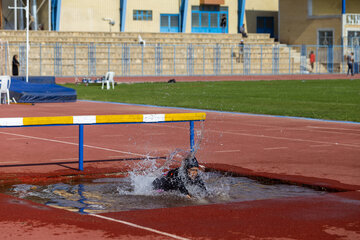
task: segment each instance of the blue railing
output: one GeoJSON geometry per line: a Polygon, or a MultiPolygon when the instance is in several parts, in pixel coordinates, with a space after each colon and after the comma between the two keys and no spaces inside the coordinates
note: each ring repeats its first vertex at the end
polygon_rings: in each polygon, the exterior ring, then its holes
{"type": "MultiPolygon", "coordinates": [[[[297,74],[316,73],[320,74],[339,73],[347,73],[347,64],[344,55],[354,51],[355,65],[355,71],[359,71],[360,51],[360,46],[336,46],[302,45],[290,46],[274,44],[262,45],[245,45],[241,50],[239,45],[228,45],[218,44],[214,45],[186,44],[173,45],[165,44],[149,44],[144,45],[126,43],[118,44],[67,44],[63,43],[45,44],[31,44],[29,57],[30,75],[37,76],[76,76],[81,77],[102,76],[109,71],[114,71],[117,76],[199,76],[260,75],[297,74]],[[310,66],[309,55],[312,50],[317,55],[313,70],[310,66]]],[[[11,74],[11,57],[15,54],[19,55],[20,65],[20,75],[24,75],[26,71],[26,50],[24,44],[16,44],[10,43],[5,46],[11,54],[1,54],[2,74],[11,74]]]]}

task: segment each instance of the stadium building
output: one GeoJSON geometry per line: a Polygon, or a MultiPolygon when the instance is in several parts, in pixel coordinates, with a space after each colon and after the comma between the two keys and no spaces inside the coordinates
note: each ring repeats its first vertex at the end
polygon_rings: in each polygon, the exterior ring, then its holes
{"type": "Polygon", "coordinates": [[[279,0],[279,38],[280,42],[292,45],[339,45],[358,46],[360,41],[360,0],[279,0]]]}
{"type": "MultiPolygon", "coordinates": [[[[250,1],[242,0],[90,0],[30,0],[30,10],[32,23],[31,29],[35,30],[42,29],[46,30],[100,32],[110,31],[117,32],[151,32],[156,33],[165,32],[198,33],[227,33],[234,34],[239,33],[240,27],[245,23],[248,33],[270,33],[271,37],[276,37],[278,31],[277,26],[278,0],[254,0],[250,1]],[[221,20],[225,15],[227,23],[225,30],[221,26],[221,20]]],[[[25,15],[24,10],[15,11],[8,7],[22,7],[26,5],[26,0],[2,0],[1,11],[1,29],[24,29],[25,15]]]]}

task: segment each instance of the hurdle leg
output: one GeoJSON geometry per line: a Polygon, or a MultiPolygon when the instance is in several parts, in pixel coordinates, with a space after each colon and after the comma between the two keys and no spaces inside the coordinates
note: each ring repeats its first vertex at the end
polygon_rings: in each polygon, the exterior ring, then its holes
{"type": "Polygon", "coordinates": [[[79,167],[78,167],[80,171],[83,171],[84,170],[83,165],[83,125],[80,124],[79,127],[79,167]]]}
{"type": "Polygon", "coordinates": [[[194,121],[190,121],[190,147],[192,153],[194,150],[194,121]]]}

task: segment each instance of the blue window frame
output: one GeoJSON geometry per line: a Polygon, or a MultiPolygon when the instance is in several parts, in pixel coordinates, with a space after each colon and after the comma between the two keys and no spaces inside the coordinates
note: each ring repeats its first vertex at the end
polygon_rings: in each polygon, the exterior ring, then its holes
{"type": "Polygon", "coordinates": [[[228,33],[228,7],[221,7],[217,5],[201,5],[199,6],[192,6],[192,27],[191,31],[194,33],[228,33]],[[221,28],[221,20],[224,15],[227,21],[225,29],[221,28]]]}
{"type": "Polygon", "coordinates": [[[160,32],[179,32],[180,30],[179,14],[161,14],[160,17],[160,32]]]}
{"type": "Polygon", "coordinates": [[[148,21],[152,21],[152,10],[133,10],[133,20],[139,20],[148,21]]]}

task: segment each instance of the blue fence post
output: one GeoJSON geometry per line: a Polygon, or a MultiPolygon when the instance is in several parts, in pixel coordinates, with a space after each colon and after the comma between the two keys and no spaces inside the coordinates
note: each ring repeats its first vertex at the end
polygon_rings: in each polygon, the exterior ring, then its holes
{"type": "Polygon", "coordinates": [[[76,65],[76,44],[73,45],[74,49],[74,76],[77,76],[76,65]]]}
{"type": "Polygon", "coordinates": [[[327,51],[328,49],[328,62],[327,66],[328,70],[328,73],[333,73],[334,58],[333,53],[333,45],[329,45],[327,51]]]}
{"type": "Polygon", "coordinates": [[[144,46],[142,43],[141,47],[142,61],[142,76],[144,76],[144,46]]]}
{"type": "Polygon", "coordinates": [[[122,70],[123,76],[128,76],[130,72],[130,49],[127,43],[123,43],[122,48],[122,70]]]}
{"type": "Polygon", "coordinates": [[[203,75],[205,75],[205,47],[203,44],[203,75]]]}
{"type": "Polygon", "coordinates": [[[261,45],[261,51],[260,66],[260,74],[262,74],[263,64],[263,45],[261,45]]]}
{"type": "Polygon", "coordinates": [[[40,70],[40,77],[42,74],[42,43],[39,43],[39,56],[40,54],[39,59],[40,65],[39,68],[40,66],[39,72],[40,70]]]}
{"type": "MultiPolygon", "coordinates": [[[[5,44],[5,75],[8,75],[8,71],[7,67],[8,65],[8,61],[9,55],[8,57],[9,47],[7,41],[5,44]]],[[[9,71],[10,72],[11,72],[10,68],[9,71]]]]}
{"type": "Polygon", "coordinates": [[[190,147],[192,153],[194,150],[194,121],[190,121],[190,147]]]}
{"type": "Polygon", "coordinates": [[[279,74],[279,48],[278,46],[274,46],[273,48],[273,52],[272,67],[272,74],[276,75],[279,74]]]}
{"type": "Polygon", "coordinates": [[[245,44],[244,51],[244,56],[243,71],[243,75],[249,75],[251,71],[250,72],[251,66],[251,50],[250,46],[246,45],[245,44]]]}
{"type": "Polygon", "coordinates": [[[219,75],[219,74],[221,70],[221,48],[219,44],[217,43],[215,47],[213,48],[214,68],[214,75],[219,75]]]}
{"type": "Polygon", "coordinates": [[[95,76],[96,74],[96,47],[95,43],[91,42],[88,46],[88,72],[89,76],[95,76]]]}
{"type": "MultiPolygon", "coordinates": [[[[25,75],[26,73],[26,59],[27,55],[26,50],[26,44],[20,44],[19,49],[19,57],[20,63],[20,67],[19,71],[20,69],[19,75],[25,75]]],[[[11,70],[10,71],[11,73],[11,70]]]]}
{"type": "Polygon", "coordinates": [[[316,62],[317,64],[316,65],[317,69],[317,73],[321,72],[319,70],[320,61],[319,60],[319,56],[318,49],[319,51],[319,47],[317,44],[316,49],[316,60],[317,58],[316,62]]]}
{"type": "Polygon", "coordinates": [[[54,75],[57,76],[62,76],[62,44],[59,43],[55,43],[54,52],[54,75]]]}
{"type": "Polygon", "coordinates": [[[289,72],[287,73],[292,74],[291,71],[291,47],[288,47],[289,51],[289,72]]]}
{"type": "MultiPolygon", "coordinates": [[[[233,75],[233,56],[235,56],[235,53],[233,49],[233,46],[231,46],[231,75],[233,75]]],[[[240,59],[240,56],[239,57],[240,59]]]]}
{"type": "Polygon", "coordinates": [[[155,47],[155,75],[159,76],[162,75],[162,69],[163,65],[162,56],[162,46],[159,44],[158,43],[155,47]]]}
{"type": "Polygon", "coordinates": [[[194,72],[194,52],[192,44],[189,44],[187,48],[187,72],[188,76],[192,76],[194,72]]]}
{"type": "Polygon", "coordinates": [[[354,51],[354,64],[353,68],[354,74],[358,74],[360,69],[358,68],[360,68],[359,63],[360,65],[360,51],[359,51],[360,49],[358,45],[356,45],[354,51]]]}
{"type": "Polygon", "coordinates": [[[176,75],[176,45],[174,45],[174,75],[176,75]]]}
{"type": "Polygon", "coordinates": [[[83,165],[83,126],[81,123],[79,126],[79,170],[82,171],[84,170],[83,165]]]}
{"type": "Polygon", "coordinates": [[[111,46],[112,45],[108,44],[108,72],[110,72],[111,66],[110,68],[111,62],[110,63],[111,60],[111,54],[110,56],[111,50],[111,46]]]}

